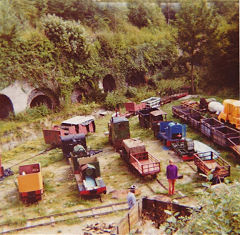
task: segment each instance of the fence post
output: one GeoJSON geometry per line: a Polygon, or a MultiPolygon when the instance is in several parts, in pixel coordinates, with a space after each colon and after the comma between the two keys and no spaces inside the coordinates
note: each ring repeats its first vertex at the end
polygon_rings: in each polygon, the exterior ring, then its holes
{"type": "Polygon", "coordinates": [[[128,212],[128,220],[129,232],[129,234],[131,230],[130,225],[130,217],[128,212]]]}

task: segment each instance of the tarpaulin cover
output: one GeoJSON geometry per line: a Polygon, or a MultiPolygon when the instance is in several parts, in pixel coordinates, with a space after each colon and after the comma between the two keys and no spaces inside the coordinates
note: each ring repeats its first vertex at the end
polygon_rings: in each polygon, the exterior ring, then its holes
{"type": "Polygon", "coordinates": [[[90,116],[76,116],[62,122],[62,125],[78,125],[80,124],[86,126],[88,125],[96,119],[94,117],[89,115],[90,116]]]}
{"type": "Polygon", "coordinates": [[[210,151],[215,153],[217,156],[221,154],[209,146],[199,141],[195,140],[194,141],[194,149],[197,153],[201,153],[208,152],[210,151]]]}

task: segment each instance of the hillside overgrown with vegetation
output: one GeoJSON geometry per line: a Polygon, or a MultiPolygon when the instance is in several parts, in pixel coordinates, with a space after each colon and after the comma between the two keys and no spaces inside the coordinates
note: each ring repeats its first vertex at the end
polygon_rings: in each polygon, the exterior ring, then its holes
{"type": "Polygon", "coordinates": [[[186,86],[190,86],[193,92],[202,91],[209,93],[229,94],[236,97],[238,93],[239,41],[239,18],[238,3],[234,1],[215,1],[208,3],[204,0],[189,1],[183,0],[177,8],[172,5],[163,6],[161,0],[151,1],[135,0],[109,4],[90,0],[71,0],[67,1],[59,0],[0,0],[0,89],[5,87],[16,80],[23,80],[37,88],[46,87],[52,90],[65,104],[69,103],[72,90],[78,88],[82,90],[85,98],[89,101],[101,102],[106,99],[107,94],[100,91],[98,87],[98,81],[109,74],[114,77],[118,88],[124,87],[126,83],[130,87],[138,86],[147,82],[149,87],[154,90],[158,89],[161,95],[161,86],[165,81],[174,83],[179,80],[186,86]]]}

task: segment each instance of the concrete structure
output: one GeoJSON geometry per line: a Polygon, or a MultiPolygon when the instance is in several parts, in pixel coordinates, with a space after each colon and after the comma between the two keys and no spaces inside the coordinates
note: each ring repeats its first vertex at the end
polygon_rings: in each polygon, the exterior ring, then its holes
{"type": "Polygon", "coordinates": [[[0,92],[0,119],[7,118],[10,114],[11,113],[16,114],[25,110],[28,108],[37,106],[41,104],[45,104],[48,108],[55,108],[57,104],[58,106],[59,101],[58,100],[50,89],[44,88],[37,88],[37,89],[30,86],[29,84],[17,81],[15,83],[7,87],[1,91],[0,92]]]}

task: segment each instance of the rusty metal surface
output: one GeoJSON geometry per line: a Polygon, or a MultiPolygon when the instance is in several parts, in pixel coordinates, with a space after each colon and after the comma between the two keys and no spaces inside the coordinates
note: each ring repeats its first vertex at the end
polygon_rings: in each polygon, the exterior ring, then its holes
{"type": "Polygon", "coordinates": [[[183,205],[178,204],[170,202],[162,201],[157,199],[151,198],[143,198],[142,203],[142,209],[143,217],[150,219],[155,222],[159,225],[165,222],[166,220],[170,215],[166,214],[163,210],[167,210],[175,212],[180,212],[180,214],[176,217],[183,216],[190,216],[192,210],[196,210],[196,208],[190,207],[183,205]]]}

